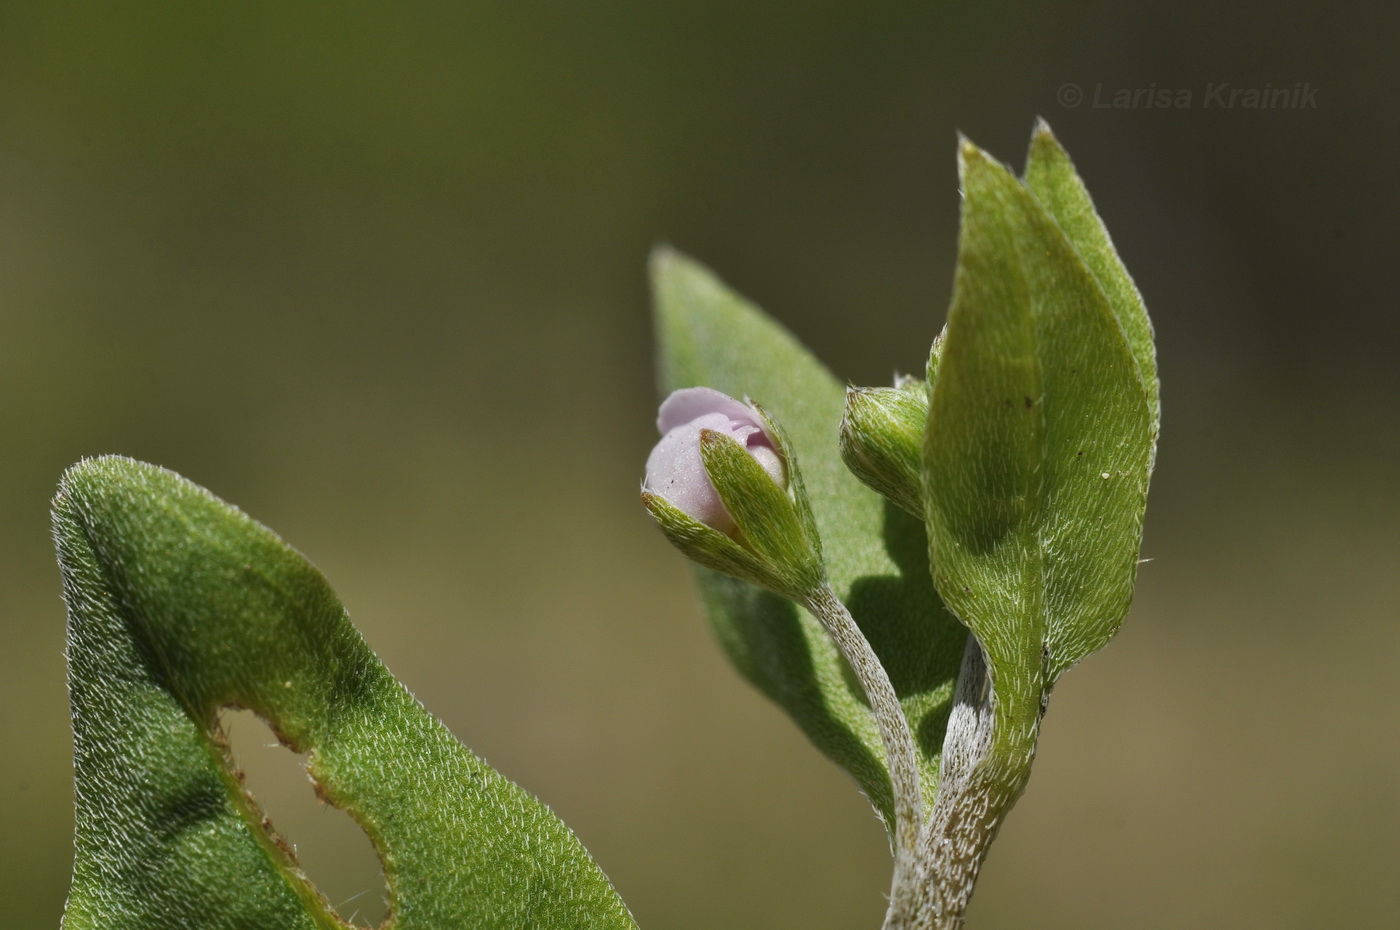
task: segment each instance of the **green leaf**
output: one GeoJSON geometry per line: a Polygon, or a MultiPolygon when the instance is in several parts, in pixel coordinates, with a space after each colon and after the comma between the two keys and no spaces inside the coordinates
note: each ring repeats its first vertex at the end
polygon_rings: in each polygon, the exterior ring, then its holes
{"type": "Polygon", "coordinates": [[[1000,738],[1032,738],[1043,698],[1060,673],[1111,639],[1126,612],[1133,590],[1154,434],[1153,418],[1138,360],[1100,283],[1042,204],[1003,167],[967,142],[962,148],[963,217],[953,299],[932,393],[925,440],[924,471],[931,553],[937,585],[949,607],[973,630],[985,650],[994,689],[1000,738]]]}
{"type": "Polygon", "coordinates": [[[1141,296],[1116,251],[1106,228],[1096,211],[1087,189],[1075,170],[1068,154],[1056,139],[1047,123],[1039,121],[1033,134],[1024,179],[1026,185],[1054,219],[1094,276],[1109,302],[1135,357],[1151,411],[1154,441],[1160,417],[1158,380],[1153,329],[1141,296]]]}
{"type": "MultiPolygon", "coordinates": [[[[918,745],[926,801],[933,798],[946,720],[966,633],[943,608],[930,582],[922,523],[862,485],[842,464],[836,443],[844,404],[844,387],[785,330],[694,262],[664,248],[654,255],[652,264],[662,391],[701,385],[758,402],[784,429],[798,458],[833,589],[843,599],[888,671],[918,745]]],[[[893,823],[889,779],[880,735],[862,693],[817,620],[782,597],[705,569],[698,569],[703,596],[719,639],[743,676],[786,710],[821,751],[850,772],[888,824],[893,823]]]]}
{"type": "Polygon", "coordinates": [[[223,706],[247,707],[266,719],[287,745],[308,755],[308,770],[325,799],[354,816],[377,848],[391,892],[392,930],[634,928],[629,913],[574,835],[547,808],[470,753],[398,683],[364,643],[320,572],[274,534],[179,475],[115,456],[87,461],[67,471],[54,504],[55,530],[69,611],[68,651],[76,760],[77,850],[64,930],[308,930],[343,926],[268,829],[233,772],[216,716],[223,706]]]}

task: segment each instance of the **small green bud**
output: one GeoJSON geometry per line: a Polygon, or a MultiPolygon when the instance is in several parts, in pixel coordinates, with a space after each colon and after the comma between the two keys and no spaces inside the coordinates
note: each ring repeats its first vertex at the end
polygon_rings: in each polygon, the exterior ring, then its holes
{"type": "Polygon", "coordinates": [[[824,583],[825,573],[818,535],[798,469],[783,432],[758,405],[745,404],[709,388],[691,388],[675,392],[663,403],[658,425],[664,436],[649,458],[642,496],[645,505],[669,540],[689,558],[708,567],[801,601],[824,583]]]}
{"type": "Polygon", "coordinates": [[[926,386],[921,380],[906,377],[899,379],[897,388],[848,388],[839,437],[840,454],[847,467],[863,482],[921,520],[924,515],[921,478],[922,443],[928,408],[926,386]]]}

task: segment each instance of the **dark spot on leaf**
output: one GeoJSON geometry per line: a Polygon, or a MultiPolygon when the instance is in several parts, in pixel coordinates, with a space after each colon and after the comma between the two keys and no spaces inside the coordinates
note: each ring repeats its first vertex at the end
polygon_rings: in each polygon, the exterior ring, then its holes
{"type": "Polygon", "coordinates": [[[1024,400],[1025,408],[1030,411],[1034,405],[1033,399],[1029,397],[1025,397],[1024,400]]]}

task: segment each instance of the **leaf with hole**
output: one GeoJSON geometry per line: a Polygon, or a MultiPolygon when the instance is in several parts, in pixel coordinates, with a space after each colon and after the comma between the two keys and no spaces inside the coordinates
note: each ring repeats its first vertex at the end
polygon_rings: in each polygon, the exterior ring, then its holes
{"type": "Polygon", "coordinates": [[[216,719],[221,707],[240,706],[258,713],[296,752],[305,752],[318,792],[361,824],[378,851],[389,888],[392,930],[441,930],[456,927],[546,930],[634,930],[629,912],[575,836],[545,806],[469,752],[397,682],[360,637],[326,581],[304,558],[261,525],[170,471],[111,456],[87,461],[67,471],[54,504],[55,531],[69,612],[68,652],[75,747],[77,809],[75,874],[63,924],[65,930],[323,930],[344,927],[267,826],[233,771],[216,719]]]}

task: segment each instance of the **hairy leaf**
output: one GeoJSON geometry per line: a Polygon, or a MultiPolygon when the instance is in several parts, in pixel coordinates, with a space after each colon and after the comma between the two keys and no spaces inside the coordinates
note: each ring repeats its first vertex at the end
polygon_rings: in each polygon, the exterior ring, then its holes
{"type": "Polygon", "coordinates": [[[1159,391],[1153,329],[1141,296],[1113,246],[1106,227],[1098,215],[1086,187],[1078,175],[1069,156],[1044,121],[1039,121],[1033,134],[1024,178],[1025,184],[1055,220],[1099,284],[1115,314],[1135,357],[1151,411],[1154,436],[1159,422],[1159,391]]]}
{"type": "Polygon", "coordinates": [[[1155,427],[1140,365],[1104,289],[1046,208],[1010,173],[968,142],[961,149],[963,217],[953,299],[931,399],[923,454],[927,518],[936,583],[948,606],[975,632],[985,651],[999,707],[1022,734],[1033,731],[1042,699],[1060,673],[1111,639],[1126,612],[1134,583],[1155,427]]]}
{"type": "Polygon", "coordinates": [[[64,930],[309,930],[342,926],[269,829],[233,770],[216,715],[223,706],[247,707],[263,717],[289,746],[308,755],[308,769],[323,797],[352,815],[375,843],[391,893],[391,930],[634,928],[629,913],[574,835],[543,805],[469,752],[398,683],[365,644],[320,572],[268,530],[173,472],[113,456],[80,463],[64,476],[54,507],[55,530],[69,611],[68,650],[76,761],[77,853],[64,930]]]}

